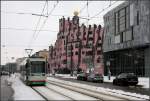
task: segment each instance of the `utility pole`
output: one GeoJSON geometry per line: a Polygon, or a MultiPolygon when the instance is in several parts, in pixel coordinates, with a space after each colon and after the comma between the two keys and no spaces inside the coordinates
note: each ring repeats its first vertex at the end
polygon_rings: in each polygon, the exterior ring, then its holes
{"type": "Polygon", "coordinates": [[[73,76],[73,64],[72,61],[73,63],[72,54],[73,56],[72,51],[73,47],[71,42],[71,76],[73,76]]]}

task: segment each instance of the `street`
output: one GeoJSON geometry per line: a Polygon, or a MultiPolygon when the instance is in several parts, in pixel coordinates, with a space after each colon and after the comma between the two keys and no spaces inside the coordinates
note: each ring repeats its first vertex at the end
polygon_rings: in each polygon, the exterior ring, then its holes
{"type": "Polygon", "coordinates": [[[150,101],[150,90],[149,86],[150,82],[150,25],[150,0],[104,0],[100,1],[86,0],[68,1],[59,0],[53,1],[49,0],[39,1],[22,1],[24,2],[16,1],[10,2],[12,1],[3,0],[1,4],[2,25],[1,30],[2,35],[1,56],[0,74],[1,76],[1,92],[0,101],[33,100],[37,101],[62,100],[67,101],[90,100],[107,101],[111,100],[116,101],[130,101],[134,100],[145,101],[150,101]]]}
{"type": "Polygon", "coordinates": [[[101,83],[95,83],[83,81],[79,81],[75,79],[71,78],[63,78],[57,75],[55,76],[57,77],[50,76],[52,77],[47,77],[47,82],[45,86],[28,86],[23,83],[20,79],[20,74],[16,74],[16,73],[12,75],[11,76],[8,81],[12,81],[12,85],[11,86],[7,86],[6,78],[7,80],[8,76],[2,76],[2,90],[1,88],[2,94],[2,101],[5,100],[25,100],[23,99],[30,100],[91,100],[105,100],[105,101],[114,99],[115,100],[141,100],[141,99],[145,100],[149,99],[148,96],[148,91],[145,90],[146,92],[144,93],[144,88],[143,91],[140,87],[128,87],[114,86],[110,83],[105,83],[107,82],[101,83]],[[140,88],[141,89],[141,93],[140,90],[140,88]],[[114,89],[115,91],[115,92],[113,91],[114,89]],[[13,91],[12,89],[13,87],[13,91]]]}
{"type": "Polygon", "coordinates": [[[142,88],[139,86],[119,86],[113,85],[113,84],[108,82],[100,83],[96,83],[84,81],[79,80],[81,81],[75,79],[69,78],[63,78],[60,76],[56,76],[54,77],[62,80],[64,80],[74,82],[84,84],[86,84],[98,87],[110,88],[111,90],[112,88],[115,89],[122,90],[128,92],[137,93],[145,95],[149,95],[149,89],[147,88],[142,88]]]}
{"type": "Polygon", "coordinates": [[[1,101],[4,101],[13,100],[13,96],[12,98],[13,92],[13,88],[12,90],[11,85],[10,87],[7,83],[7,78],[10,78],[7,76],[1,76],[1,101]]]}

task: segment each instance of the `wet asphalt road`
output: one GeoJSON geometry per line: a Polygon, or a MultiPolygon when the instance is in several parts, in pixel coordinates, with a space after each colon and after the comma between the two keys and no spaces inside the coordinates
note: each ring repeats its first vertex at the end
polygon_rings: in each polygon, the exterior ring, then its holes
{"type": "Polygon", "coordinates": [[[13,100],[13,96],[12,98],[14,91],[13,93],[13,89],[11,88],[12,87],[7,84],[7,80],[8,76],[2,76],[0,77],[1,79],[1,92],[0,101],[12,101],[13,100]]]}
{"type": "Polygon", "coordinates": [[[58,77],[54,77],[62,80],[63,80],[79,83],[86,84],[98,87],[102,87],[112,89],[118,90],[122,90],[126,92],[130,92],[144,95],[148,95],[149,97],[150,93],[150,89],[143,88],[140,86],[139,85],[135,86],[121,86],[113,85],[113,84],[108,82],[100,83],[96,83],[84,81],[82,81],[70,78],[63,78],[60,76],[61,77],[56,76],[58,77]]]}

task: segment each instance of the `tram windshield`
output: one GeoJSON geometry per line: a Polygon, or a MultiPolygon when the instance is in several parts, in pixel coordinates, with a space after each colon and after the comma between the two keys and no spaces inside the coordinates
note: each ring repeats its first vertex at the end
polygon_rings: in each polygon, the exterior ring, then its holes
{"type": "Polygon", "coordinates": [[[31,64],[31,73],[45,73],[45,62],[41,61],[32,61],[31,64]]]}

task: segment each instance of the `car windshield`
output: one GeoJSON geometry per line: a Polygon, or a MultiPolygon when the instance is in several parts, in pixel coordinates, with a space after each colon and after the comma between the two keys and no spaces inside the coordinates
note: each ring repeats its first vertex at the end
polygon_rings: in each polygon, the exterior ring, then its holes
{"type": "Polygon", "coordinates": [[[134,73],[128,73],[127,77],[128,75],[128,77],[135,76],[134,73]]]}

